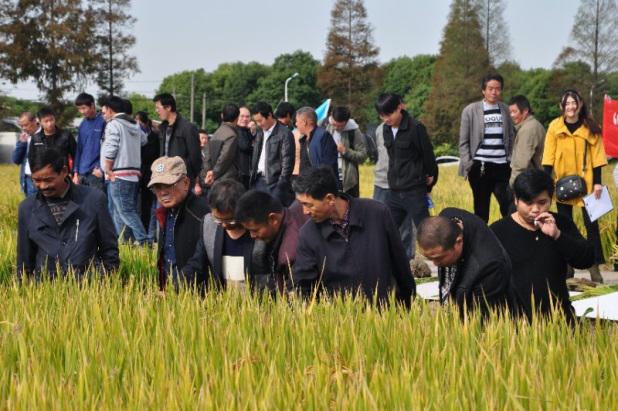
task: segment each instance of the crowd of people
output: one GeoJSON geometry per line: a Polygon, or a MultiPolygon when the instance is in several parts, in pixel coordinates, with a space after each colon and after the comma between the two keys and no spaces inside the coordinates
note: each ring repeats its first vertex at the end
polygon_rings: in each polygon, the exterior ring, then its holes
{"type": "Polygon", "coordinates": [[[430,217],[431,191],[438,182],[439,169],[426,127],[408,112],[401,97],[391,92],[380,95],[374,106],[382,122],[376,129],[377,156],[373,199],[361,198],[359,166],[368,158],[368,141],[346,106],[336,106],[321,124],[314,109],[282,103],[275,109],[263,101],[250,108],[230,103],[221,108],[221,125],[211,134],[196,127],[177,112],[175,98],[166,92],[152,99],[161,123],[155,124],[144,111],[133,114],[130,102],[115,96],[102,99],[98,113],[93,96],[82,92],[74,102],[83,117],[76,140],[68,130],[57,127],[53,110],[44,107],[35,115],[26,111],[18,118],[22,131],[12,158],[20,166],[20,182],[26,198],[20,205],[18,215],[17,278],[72,274],[79,278],[113,272],[119,267],[118,241],[143,246],[156,245],[160,289],[193,286],[203,293],[231,286],[281,296],[296,293],[306,298],[347,292],[383,304],[392,298],[407,306],[415,296],[415,282],[410,263],[417,241],[420,252],[438,267],[440,302],[454,302],[462,313],[479,309],[485,316],[497,309],[519,316],[550,315],[556,307],[570,323],[574,318],[565,281],[576,268],[589,268],[593,280],[603,282],[598,267],[604,261],[598,225],[583,212],[588,238],[584,239],[572,221],[572,207],[582,208],[582,196],[602,193],[601,168],[607,164],[599,128],[589,115],[585,102],[575,90],[566,90],[560,101],[562,114],[545,129],[534,117],[529,101],[523,96],[515,96],[508,105],[500,100],[505,81],[498,73],[485,76],[481,85],[482,99],[463,108],[459,142],[460,157],[459,172],[471,185],[475,213],[446,207],[436,216],[430,217]],[[492,192],[498,201],[502,218],[488,227],[492,192]],[[558,213],[548,211],[556,197],[558,213]],[[578,190],[564,183],[578,181],[578,190]]]}

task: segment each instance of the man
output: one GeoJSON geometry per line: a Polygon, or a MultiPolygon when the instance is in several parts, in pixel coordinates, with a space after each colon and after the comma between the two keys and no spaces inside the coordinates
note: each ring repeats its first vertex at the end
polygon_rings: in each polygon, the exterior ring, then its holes
{"type": "Polygon", "coordinates": [[[441,304],[445,304],[450,300],[457,304],[463,319],[465,313],[479,310],[483,316],[487,316],[492,309],[505,309],[512,302],[510,296],[511,266],[508,256],[493,233],[480,218],[464,210],[453,208],[445,208],[439,216],[426,218],[418,227],[417,238],[421,253],[438,267],[441,304]]]}
{"type": "Polygon", "coordinates": [[[525,96],[517,95],[512,98],[509,103],[509,108],[510,116],[515,127],[515,137],[512,154],[511,167],[511,174],[509,185],[511,188],[517,176],[527,169],[543,169],[541,164],[543,154],[546,131],[542,124],[534,117],[529,101],[525,96]]]}
{"type": "Polygon", "coordinates": [[[279,122],[290,129],[292,132],[294,128],[293,125],[293,120],[295,109],[293,105],[288,102],[281,102],[277,107],[276,112],[275,110],[274,116],[277,120],[279,122]]]}
{"type": "Polygon", "coordinates": [[[324,166],[330,167],[338,180],[337,147],[332,136],[325,128],[317,126],[317,115],[314,109],[310,107],[301,107],[296,114],[296,127],[301,136],[299,141],[301,146],[300,159],[300,175],[306,174],[313,168],[324,166]]]}
{"type": "Polygon", "coordinates": [[[238,165],[238,132],[237,125],[240,112],[239,107],[235,104],[228,104],[223,107],[221,114],[222,123],[209,141],[209,151],[210,159],[208,171],[205,178],[205,183],[210,187],[216,180],[229,179],[239,180],[238,165]]]}
{"type": "Polygon", "coordinates": [[[36,114],[41,128],[34,135],[29,143],[28,151],[34,151],[45,150],[50,147],[56,147],[61,154],[65,159],[70,173],[72,173],[76,149],[76,143],[74,138],[68,130],[62,129],[56,126],[56,119],[54,111],[49,107],[44,107],[36,114]]]}
{"type": "Polygon", "coordinates": [[[182,275],[182,268],[186,265],[193,253],[194,247],[201,235],[200,226],[204,216],[209,210],[205,203],[197,198],[190,190],[191,184],[187,174],[186,164],[180,156],[174,157],[161,157],[154,161],[151,168],[152,174],[148,187],[156,196],[161,207],[157,209],[156,213],[159,224],[159,237],[157,259],[157,264],[159,271],[159,283],[161,290],[165,289],[168,278],[172,278],[173,285],[178,286],[182,275]]]}
{"type": "Polygon", "coordinates": [[[208,170],[210,158],[209,150],[210,148],[209,144],[210,137],[206,129],[201,129],[198,131],[199,135],[200,144],[201,162],[201,170],[198,176],[198,180],[200,188],[199,190],[194,190],[195,194],[199,196],[203,196],[207,198],[208,185],[206,187],[205,180],[206,174],[208,170]]]}
{"type": "Polygon", "coordinates": [[[293,284],[304,297],[309,297],[323,291],[329,294],[341,293],[360,294],[370,300],[377,298],[379,303],[386,303],[390,293],[395,290],[397,300],[408,306],[415,293],[415,282],[398,232],[386,206],[375,200],[354,198],[339,192],[337,179],[329,167],[320,167],[309,171],[294,182],[294,189],[305,214],[312,218],[301,228],[293,274],[293,284]]]}
{"type": "Polygon", "coordinates": [[[459,175],[466,177],[472,189],[474,206],[474,213],[487,223],[489,219],[491,193],[493,193],[499,204],[502,216],[506,216],[510,205],[508,190],[511,169],[509,163],[511,159],[514,132],[507,106],[500,101],[504,83],[502,76],[498,74],[491,74],[484,77],[482,83],[483,100],[471,104],[464,108],[461,118],[459,142],[460,163],[459,168],[459,175]]]}
{"type": "Polygon", "coordinates": [[[265,288],[274,291],[275,289],[284,292],[291,288],[292,282],[292,268],[295,262],[300,229],[308,219],[304,214],[302,207],[298,202],[294,202],[291,207],[287,209],[274,197],[264,191],[252,190],[244,194],[238,201],[235,213],[235,219],[247,229],[252,238],[256,240],[256,248],[260,242],[264,249],[265,259],[264,264],[265,288]]]}
{"type": "Polygon", "coordinates": [[[74,164],[73,183],[91,186],[104,191],[104,178],[100,163],[100,149],[105,126],[105,120],[101,113],[97,113],[94,98],[91,94],[81,93],[76,97],[75,104],[80,114],[84,117],[78,129],[78,138],[74,164]]]}
{"type": "MultiPolygon", "coordinates": [[[[380,117],[384,123],[380,132],[388,159],[388,165],[386,170],[388,189],[386,196],[386,201],[397,227],[404,233],[403,225],[407,229],[413,221],[417,228],[422,220],[429,216],[427,196],[438,180],[438,169],[432,145],[424,125],[414,118],[406,111],[400,96],[392,93],[384,93],[379,96],[375,106],[380,117]]],[[[412,251],[407,249],[408,254],[412,251]]]]}
{"type": "Polygon", "coordinates": [[[237,127],[238,133],[238,151],[237,156],[239,177],[242,184],[248,189],[250,184],[250,178],[252,167],[252,159],[254,148],[254,136],[251,132],[249,125],[251,121],[251,111],[245,106],[239,107],[239,114],[237,127]]]}
{"type": "Polygon", "coordinates": [[[20,186],[26,197],[36,193],[36,188],[33,183],[31,177],[31,170],[28,161],[28,152],[29,144],[34,134],[38,133],[39,126],[34,115],[30,112],[23,112],[20,116],[18,120],[19,125],[22,131],[17,139],[15,148],[12,153],[12,162],[15,164],[20,165],[20,186]]]}
{"type": "Polygon", "coordinates": [[[107,180],[109,180],[108,193],[113,205],[113,216],[118,236],[123,232],[123,226],[128,226],[135,241],[140,244],[149,244],[153,240],[146,232],[138,212],[138,203],[139,181],[141,174],[141,147],[147,143],[147,137],[134,120],[123,112],[125,105],[123,99],[116,96],[105,98],[101,103],[103,115],[107,123],[105,129],[101,153],[103,160],[102,165],[107,180]]]}
{"type": "Polygon", "coordinates": [[[40,280],[42,276],[48,275],[52,277],[65,274],[71,270],[78,280],[91,273],[90,269],[102,268],[103,272],[116,270],[119,265],[119,257],[116,233],[106,206],[107,201],[104,194],[99,190],[72,184],[65,156],[59,149],[53,147],[31,151],[28,159],[32,174],[32,179],[38,190],[37,194],[27,198],[20,204],[18,214],[17,275],[20,280],[25,275],[40,280]]]}
{"type": "Polygon", "coordinates": [[[512,263],[514,288],[525,312],[528,317],[536,313],[546,316],[551,316],[553,306],[562,311],[566,318],[571,324],[574,320],[574,311],[571,305],[566,284],[568,265],[577,268],[587,268],[594,264],[594,253],[592,245],[584,239],[575,225],[571,220],[559,214],[550,212],[554,187],[553,179],[542,170],[530,169],[522,172],[515,180],[513,187],[515,198],[516,212],[492,224],[491,228],[506,250],[512,263]]]}
{"type": "Polygon", "coordinates": [[[196,278],[198,283],[218,287],[232,287],[245,288],[247,279],[250,287],[261,289],[260,282],[256,281],[256,273],[260,272],[261,251],[254,248],[254,241],[248,231],[239,223],[235,220],[234,213],[238,201],[245,191],[241,183],[236,180],[228,179],[216,181],[211,187],[208,199],[211,213],[206,215],[201,226],[201,234],[194,249],[194,253],[183,272],[186,278],[196,278]]]}
{"type": "Polygon", "coordinates": [[[357,123],[351,118],[351,114],[348,108],[343,106],[339,106],[334,108],[329,119],[329,123],[326,129],[333,137],[337,146],[338,156],[338,172],[339,178],[342,182],[343,192],[353,197],[360,197],[360,192],[359,165],[363,163],[367,158],[367,152],[363,134],[361,132],[357,123]]]}
{"type": "Polygon", "coordinates": [[[294,137],[287,127],[277,122],[274,118],[271,105],[263,102],[259,102],[255,105],[253,117],[259,127],[255,142],[255,146],[252,165],[251,187],[255,188],[269,193],[280,201],[285,206],[290,205],[294,198],[291,186],[291,179],[294,162],[294,137]]]}
{"type": "Polygon", "coordinates": [[[159,126],[160,150],[159,152],[160,156],[166,156],[170,157],[179,156],[184,160],[187,166],[187,175],[198,192],[200,183],[196,184],[197,177],[201,171],[202,163],[200,153],[200,145],[197,128],[191,123],[180,115],[176,110],[176,102],[173,96],[167,93],[163,93],[154,97],[155,106],[155,110],[162,121],[159,126]]]}

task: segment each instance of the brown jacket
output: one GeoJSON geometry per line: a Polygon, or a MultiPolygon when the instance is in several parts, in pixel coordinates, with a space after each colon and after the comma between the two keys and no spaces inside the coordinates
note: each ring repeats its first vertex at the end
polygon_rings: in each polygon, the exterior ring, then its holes
{"type": "Polygon", "coordinates": [[[509,184],[512,187],[516,177],[522,172],[528,169],[543,169],[541,164],[543,155],[545,136],[546,132],[543,126],[533,115],[529,115],[526,119],[519,124],[515,126],[516,132],[515,140],[512,153],[511,166],[512,170],[509,184]]]}

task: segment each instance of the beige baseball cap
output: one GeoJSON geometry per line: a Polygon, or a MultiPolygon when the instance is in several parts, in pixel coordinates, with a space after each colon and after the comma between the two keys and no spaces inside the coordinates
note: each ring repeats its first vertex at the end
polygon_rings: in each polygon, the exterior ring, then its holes
{"type": "Polygon", "coordinates": [[[151,167],[152,175],[148,186],[149,188],[156,184],[172,185],[178,181],[187,174],[186,166],[184,161],[180,156],[170,157],[163,156],[154,161],[151,167]]]}

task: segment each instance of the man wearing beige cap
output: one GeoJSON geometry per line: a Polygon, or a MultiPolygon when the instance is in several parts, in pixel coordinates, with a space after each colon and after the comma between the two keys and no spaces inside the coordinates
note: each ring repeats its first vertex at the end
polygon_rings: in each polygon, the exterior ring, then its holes
{"type": "Polygon", "coordinates": [[[164,290],[168,277],[172,277],[173,285],[177,286],[182,281],[190,283],[203,281],[195,276],[182,276],[182,269],[192,255],[201,233],[201,223],[204,216],[209,210],[205,203],[191,193],[190,184],[185,163],[180,156],[174,157],[159,157],[151,166],[152,176],[148,186],[156,196],[161,207],[157,209],[156,214],[160,229],[157,259],[158,263],[160,288],[164,290]]]}

